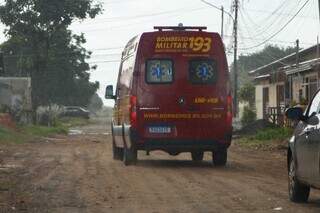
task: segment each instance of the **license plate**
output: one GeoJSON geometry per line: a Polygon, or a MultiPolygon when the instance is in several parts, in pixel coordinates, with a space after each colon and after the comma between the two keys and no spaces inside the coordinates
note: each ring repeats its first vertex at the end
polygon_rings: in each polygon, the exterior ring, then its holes
{"type": "Polygon", "coordinates": [[[167,134],[171,133],[171,127],[149,127],[149,133],[158,133],[167,134]]]}

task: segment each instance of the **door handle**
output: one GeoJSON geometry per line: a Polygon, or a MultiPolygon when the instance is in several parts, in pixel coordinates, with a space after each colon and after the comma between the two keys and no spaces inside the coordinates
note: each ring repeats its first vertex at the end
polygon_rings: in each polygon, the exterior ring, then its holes
{"type": "MultiPolygon", "coordinates": [[[[312,131],[313,131],[317,128],[312,127],[311,128],[307,128],[305,131],[306,139],[310,139],[309,138],[309,137],[312,131]]],[[[308,140],[308,141],[309,141],[310,140],[308,140]]]]}
{"type": "Polygon", "coordinates": [[[307,134],[309,134],[316,129],[313,127],[310,128],[307,128],[306,131],[307,134]]]}
{"type": "Polygon", "coordinates": [[[306,129],[302,131],[299,135],[300,136],[306,135],[306,137],[308,137],[312,130],[310,129],[306,129]]]}

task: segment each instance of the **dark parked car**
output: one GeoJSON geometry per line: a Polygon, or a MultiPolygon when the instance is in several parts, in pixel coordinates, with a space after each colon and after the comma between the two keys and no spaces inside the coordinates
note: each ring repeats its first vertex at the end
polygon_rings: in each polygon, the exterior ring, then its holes
{"type": "Polygon", "coordinates": [[[289,108],[286,112],[286,116],[290,119],[295,120],[299,122],[289,143],[288,153],[287,158],[288,162],[289,192],[290,200],[294,202],[307,202],[311,188],[316,188],[320,189],[320,126],[319,122],[320,116],[320,91],[318,91],[307,108],[304,113],[302,108],[298,107],[289,108]]]}
{"type": "Polygon", "coordinates": [[[62,116],[69,117],[82,117],[88,119],[89,119],[89,111],[81,107],[75,106],[68,106],[64,107],[64,112],[63,110],[62,116]]]}

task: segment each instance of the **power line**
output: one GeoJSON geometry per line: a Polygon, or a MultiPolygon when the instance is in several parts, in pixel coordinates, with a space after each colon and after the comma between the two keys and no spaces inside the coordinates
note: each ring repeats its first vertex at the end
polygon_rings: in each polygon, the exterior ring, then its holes
{"type": "MultiPolygon", "coordinates": [[[[282,16],[278,15],[277,15],[275,19],[272,20],[271,18],[261,22],[261,24],[256,24],[252,19],[249,14],[245,11],[247,10],[243,10],[246,15],[248,19],[255,27],[255,32],[254,37],[262,36],[262,37],[266,37],[270,36],[271,33],[272,35],[272,27],[275,26],[275,27],[283,25],[285,22],[286,24],[286,20],[280,17],[282,16]],[[266,24],[268,20],[270,20],[270,24],[267,24],[263,25],[264,21],[266,24]],[[266,36],[263,36],[264,34],[266,36]],[[265,27],[262,27],[263,26],[265,27]]],[[[295,11],[298,5],[299,6],[301,2],[301,0],[297,1],[297,5],[293,5],[290,10],[290,13],[295,11]]],[[[288,7],[289,5],[290,4],[285,5],[288,7]]],[[[277,30],[278,30],[278,28],[274,29],[277,30]]],[[[265,38],[264,39],[265,41],[265,38]]]]}
{"type": "MultiPolygon", "coordinates": [[[[91,32],[100,31],[116,29],[122,28],[126,28],[131,27],[135,25],[140,25],[141,23],[154,22],[155,19],[153,18],[151,19],[139,21],[135,23],[132,23],[123,25],[119,25],[106,28],[100,28],[85,30],[85,32],[91,32]]],[[[198,11],[203,10],[208,8],[194,8],[196,9],[185,10],[180,12],[180,14],[187,13],[195,12],[198,11]]],[[[176,17],[176,15],[170,15],[172,16],[167,16],[161,19],[162,20],[167,19],[172,17],[176,17]]]]}
{"type": "MultiPolygon", "coordinates": [[[[244,16],[241,9],[240,10],[240,14],[242,18],[243,22],[245,26],[245,30],[246,29],[250,39],[251,37],[252,39],[252,36],[249,30],[249,28],[246,22],[245,21],[244,16]]],[[[273,56],[272,55],[269,51],[268,53],[268,49],[264,49],[264,53],[268,56],[273,60],[278,60],[280,58],[282,57],[277,58],[273,56]]],[[[286,66],[289,64],[287,64],[280,62],[281,64],[286,66]]]]}
{"type": "Polygon", "coordinates": [[[89,49],[87,50],[90,51],[98,51],[109,50],[113,50],[122,49],[125,47],[123,46],[118,46],[120,47],[115,47],[103,48],[89,49]]]}
{"type": "MultiPolygon", "coordinates": [[[[180,13],[181,11],[186,12],[190,11],[206,9],[205,7],[201,7],[197,8],[181,8],[173,10],[169,10],[156,13],[145,14],[129,16],[122,16],[106,18],[100,18],[94,19],[90,22],[93,22],[98,23],[95,21],[103,21],[99,23],[104,23],[118,21],[124,21],[138,19],[150,17],[158,16],[162,15],[180,13]]],[[[90,24],[89,22],[88,24],[90,24]]],[[[81,25],[83,25],[82,23],[81,25]]]]}
{"type": "Polygon", "coordinates": [[[269,41],[285,29],[294,19],[302,10],[307,4],[311,0],[307,0],[297,12],[292,18],[289,18],[291,19],[275,33],[267,39],[264,41],[254,46],[243,48],[239,48],[243,50],[249,49],[252,49],[260,46],[268,42],[269,41]]]}
{"type": "MultiPolygon", "coordinates": [[[[242,36],[241,39],[246,40],[259,41],[263,41],[266,39],[264,38],[257,38],[242,36]]],[[[295,43],[291,41],[279,40],[270,40],[270,42],[282,44],[290,44],[295,43]]],[[[313,43],[304,42],[300,42],[300,44],[309,45],[313,45],[313,43]]],[[[232,35],[225,35],[223,36],[232,38],[234,36],[232,35]]]]}
{"type": "Polygon", "coordinates": [[[103,61],[97,61],[87,62],[88,64],[92,64],[107,63],[116,63],[121,61],[119,60],[105,60],[103,61]]]}
{"type": "MultiPolygon", "coordinates": [[[[249,9],[246,10],[259,13],[270,14],[272,14],[272,12],[263,10],[249,9]]],[[[296,18],[307,19],[312,19],[314,20],[318,18],[311,16],[300,15],[302,16],[296,16],[296,18]]],[[[287,16],[285,17],[290,16],[294,16],[293,14],[287,13],[274,13],[274,15],[287,16]]]]}
{"type": "Polygon", "coordinates": [[[133,0],[120,0],[118,1],[103,1],[102,3],[107,5],[112,4],[116,4],[120,3],[121,4],[122,3],[133,2],[133,0]]]}
{"type": "MultiPolygon", "coordinates": [[[[282,25],[283,22],[281,21],[286,21],[279,15],[275,16],[275,18],[271,19],[272,18],[272,14],[261,21],[261,24],[257,24],[255,23],[247,12],[248,11],[244,10],[244,14],[245,12],[247,16],[249,21],[255,26],[255,32],[256,32],[254,37],[256,37],[262,35],[269,34],[271,30],[270,31],[271,27],[276,26],[282,25]],[[270,24],[267,23],[269,22],[270,24]]],[[[275,12],[274,14],[281,9],[282,11],[289,6],[287,5],[289,4],[284,5],[287,6],[283,8],[284,4],[282,4],[273,12],[275,12]]],[[[294,6],[290,12],[295,10],[296,6],[294,6]]],[[[288,1],[286,0],[282,3],[286,3],[288,1]]],[[[298,0],[300,1],[302,0],[298,0]]]]}
{"type": "MultiPolygon", "coordinates": [[[[221,10],[222,9],[217,6],[204,0],[199,0],[202,2],[214,8],[219,10],[220,12],[221,10]]],[[[226,11],[223,12],[226,13],[234,22],[234,19],[231,13],[230,13],[226,11]]]]}

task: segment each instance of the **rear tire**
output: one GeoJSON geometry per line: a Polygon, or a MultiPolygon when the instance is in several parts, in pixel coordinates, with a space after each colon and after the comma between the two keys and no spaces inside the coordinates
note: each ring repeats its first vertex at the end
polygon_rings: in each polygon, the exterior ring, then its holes
{"type": "Polygon", "coordinates": [[[226,165],[227,161],[227,149],[218,149],[220,150],[216,150],[212,152],[213,158],[213,164],[216,166],[222,167],[226,165]]]}
{"type": "Polygon", "coordinates": [[[128,149],[128,148],[125,147],[123,151],[124,151],[123,154],[123,161],[124,165],[128,166],[129,165],[136,164],[137,160],[137,150],[133,148],[128,149]]]}
{"type": "Polygon", "coordinates": [[[195,162],[201,162],[202,161],[204,156],[204,152],[202,151],[193,151],[195,152],[191,152],[192,160],[195,162]]]}
{"type": "Polygon", "coordinates": [[[288,174],[288,181],[289,195],[290,201],[298,203],[307,202],[309,197],[310,191],[310,186],[300,183],[296,176],[296,166],[294,161],[292,157],[290,159],[288,174]]]}

